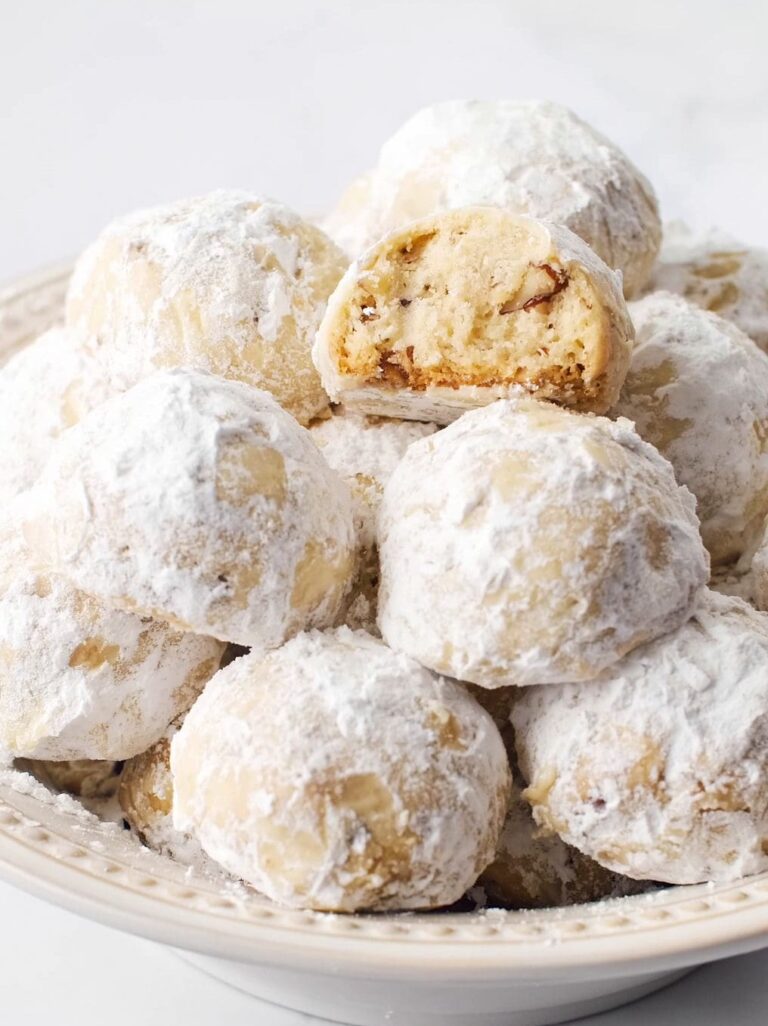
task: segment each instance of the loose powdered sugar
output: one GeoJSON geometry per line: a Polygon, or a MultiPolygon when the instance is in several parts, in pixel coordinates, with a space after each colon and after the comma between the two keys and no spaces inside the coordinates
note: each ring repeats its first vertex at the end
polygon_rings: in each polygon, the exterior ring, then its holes
{"type": "Polygon", "coordinates": [[[442,432],[412,445],[386,485],[378,523],[382,577],[378,623],[386,642],[437,671],[488,687],[589,679],[637,645],[679,625],[688,617],[710,571],[690,493],[676,484],[670,464],[636,434],[629,422],[572,414],[546,403],[503,401],[466,415],[442,432]]]}
{"type": "Polygon", "coordinates": [[[504,745],[492,720],[459,684],[443,680],[364,633],[341,628],[335,632],[302,634],[270,654],[241,657],[214,678],[172,742],[171,759],[174,788],[174,820],[179,829],[195,831],[205,850],[228,869],[282,904],[331,910],[428,908],[456,901],[493,856],[509,795],[509,773],[504,745]]]}
{"type": "Polygon", "coordinates": [[[113,839],[124,832],[114,821],[106,821],[86,807],[81,800],[67,793],[60,793],[48,787],[27,770],[15,768],[11,756],[0,749],[0,786],[7,787],[21,795],[28,795],[43,806],[53,808],[70,821],[86,829],[91,836],[101,834],[105,838],[113,839]]]}
{"type": "Polygon", "coordinates": [[[309,436],[268,394],[239,383],[191,371],[159,372],[98,408],[63,436],[32,494],[23,519],[26,537],[41,559],[77,587],[120,608],[137,611],[191,630],[242,644],[273,646],[307,625],[324,626],[335,621],[353,571],[354,539],[349,491],[327,465],[309,436]]]}
{"type": "Polygon", "coordinates": [[[190,866],[209,875],[224,875],[223,870],[206,855],[195,838],[189,833],[176,830],[173,824],[173,786],[170,767],[170,744],[183,720],[183,716],[169,726],[161,738],[145,752],[126,762],[121,777],[119,791],[120,806],[130,825],[145,845],[161,854],[166,855],[183,865],[190,866]]]}
{"type": "Polygon", "coordinates": [[[611,268],[622,270],[627,295],[635,294],[648,277],[659,247],[661,232],[657,203],[651,185],[619,149],[566,108],[550,102],[460,101],[437,104],[419,111],[383,145],[375,170],[362,181],[353,182],[351,196],[342,200],[341,209],[326,222],[329,231],[353,257],[394,228],[428,214],[475,204],[491,204],[565,225],[586,241],[611,268]]]}
{"type": "Polygon", "coordinates": [[[679,883],[734,879],[768,869],[765,839],[768,829],[768,700],[768,619],[740,600],[706,592],[690,620],[669,634],[635,651],[595,681],[525,691],[512,710],[521,769],[531,784],[526,793],[537,820],[607,867],[633,877],[679,883]]]}
{"type": "Polygon", "coordinates": [[[116,796],[123,761],[82,759],[57,761],[45,760],[36,760],[20,758],[14,761],[15,768],[30,773],[49,788],[79,797],[85,801],[102,802],[109,801],[116,796]]]}

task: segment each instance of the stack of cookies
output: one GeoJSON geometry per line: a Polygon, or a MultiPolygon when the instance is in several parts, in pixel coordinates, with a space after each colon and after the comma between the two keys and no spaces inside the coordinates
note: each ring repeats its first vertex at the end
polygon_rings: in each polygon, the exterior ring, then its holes
{"type": "Polygon", "coordinates": [[[321,229],[274,200],[222,191],[118,219],[83,253],[72,276],[64,318],[0,371],[0,415],[7,439],[0,460],[0,747],[48,785],[89,798],[116,790],[127,822],[143,843],[202,872],[230,874],[288,906],[343,912],[442,908],[471,892],[503,907],[545,907],[633,894],[655,884],[728,879],[768,869],[768,600],[768,256],[712,233],[699,239],[674,227],[664,239],[653,187],[620,150],[569,111],[550,103],[440,103],[416,115],[383,145],[377,166],[354,182],[321,229]]]}

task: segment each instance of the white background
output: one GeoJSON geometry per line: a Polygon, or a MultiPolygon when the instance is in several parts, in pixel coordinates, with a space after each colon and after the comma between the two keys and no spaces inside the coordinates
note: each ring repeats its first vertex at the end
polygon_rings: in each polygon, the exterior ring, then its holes
{"type": "MultiPolygon", "coordinates": [[[[718,224],[749,242],[768,241],[768,203],[764,200],[768,167],[768,7],[763,0],[676,2],[464,0],[341,0],[334,2],[203,0],[0,0],[0,281],[79,251],[111,217],[136,207],[228,185],[270,194],[314,215],[328,209],[347,180],[373,161],[379,142],[419,106],[437,99],[474,97],[549,98],[567,103],[624,147],[655,183],[666,217],[681,217],[696,225],[718,224]]],[[[309,1019],[269,1009],[197,975],[157,948],[55,911],[0,884],[0,1020],[10,1023],[110,1026],[163,1024],[293,1026],[309,1019]]],[[[642,1023],[755,1026],[768,1018],[768,956],[755,955],[702,972],[646,1003],[600,1019],[603,1026],[638,1026],[642,1023]]]]}

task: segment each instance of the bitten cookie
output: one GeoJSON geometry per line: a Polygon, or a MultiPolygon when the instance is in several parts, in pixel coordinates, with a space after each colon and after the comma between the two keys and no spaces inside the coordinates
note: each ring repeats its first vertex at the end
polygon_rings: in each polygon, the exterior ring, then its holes
{"type": "Polygon", "coordinates": [[[265,392],[199,372],[178,370],[158,373],[99,407],[62,437],[34,490],[24,516],[24,534],[40,560],[84,591],[118,607],[169,622],[177,627],[245,645],[274,646],[306,626],[330,626],[339,614],[353,573],[355,539],[349,490],[327,466],[307,432],[265,392]]]}
{"type": "Polygon", "coordinates": [[[492,859],[507,806],[510,781],[505,749],[493,721],[459,684],[443,680],[364,633],[341,628],[335,632],[302,634],[271,654],[243,656],[218,674],[190,713],[171,745],[175,825],[194,832],[210,856],[277,902],[290,906],[339,911],[432,908],[456,902],[492,859]]]}
{"type": "Polygon", "coordinates": [[[490,688],[590,679],[636,646],[683,623],[708,577],[709,562],[699,534],[692,495],[676,484],[671,465],[637,435],[628,421],[582,416],[531,399],[499,402],[468,414],[440,433],[412,444],[385,487],[379,521],[380,585],[379,626],[386,642],[438,672],[490,688]]]}
{"type": "Polygon", "coordinates": [[[182,633],[164,624],[113,609],[77,590],[58,575],[41,572],[34,566],[17,532],[6,522],[0,528],[0,745],[13,755],[39,760],[123,760],[143,751],[161,736],[169,722],[187,708],[218,667],[224,646],[211,638],[182,633]]]}
{"type": "Polygon", "coordinates": [[[350,267],[330,300],[313,348],[313,357],[330,397],[360,411],[448,423],[466,410],[524,391],[584,411],[605,412],[616,400],[627,369],[633,330],[616,275],[576,236],[564,228],[490,207],[471,207],[416,221],[387,235],[350,267]]]}
{"type": "Polygon", "coordinates": [[[328,404],[310,357],[310,346],[327,299],[346,268],[347,260],[324,233],[281,204],[243,193],[220,191],[133,214],[111,224],[78,261],[69,290],[66,309],[67,326],[80,346],[96,355],[118,390],[128,387],[157,368],[192,367],[271,391],[280,404],[305,424],[328,404]]]}
{"type": "Polygon", "coordinates": [[[682,295],[691,302],[732,322],[743,331],[764,351],[768,351],[768,250],[755,247],[749,247],[718,230],[696,234],[678,222],[665,226],[661,253],[649,283],[649,290],[664,290],[682,295]]]}
{"type": "Polygon", "coordinates": [[[639,434],[672,462],[678,482],[687,486],[696,498],[703,539],[715,565],[733,561],[754,544],[768,509],[768,357],[734,325],[670,293],[653,293],[629,306],[637,334],[628,375],[614,412],[634,421],[639,434]]]}
{"type": "Polygon", "coordinates": [[[612,870],[634,877],[683,884],[734,879],[767,870],[768,800],[768,619],[740,600],[708,592],[691,619],[676,630],[634,652],[594,682],[526,690],[512,709],[520,767],[531,784],[525,793],[538,822],[556,831],[563,839],[612,870]]]}
{"type": "Polygon", "coordinates": [[[548,102],[461,101],[437,104],[419,111],[384,144],[375,170],[354,182],[327,223],[328,230],[352,256],[356,256],[384,235],[414,219],[467,205],[490,204],[564,225],[580,236],[612,268],[622,270],[627,296],[636,294],[648,277],[659,248],[661,232],[657,201],[650,183],[615,145],[563,106],[548,102]]]}
{"type": "Polygon", "coordinates": [[[310,424],[312,437],[330,466],[348,483],[352,494],[356,532],[358,542],[357,569],[353,585],[342,620],[347,626],[377,632],[376,617],[379,571],[376,538],[376,520],[385,484],[402,456],[413,441],[435,432],[436,425],[357,415],[340,409],[331,416],[310,424]]]}
{"type": "Polygon", "coordinates": [[[0,502],[7,503],[33,484],[43,467],[59,435],[82,418],[84,414],[107,398],[111,391],[98,363],[86,353],[74,347],[63,327],[53,327],[11,358],[0,373],[0,502]]]}

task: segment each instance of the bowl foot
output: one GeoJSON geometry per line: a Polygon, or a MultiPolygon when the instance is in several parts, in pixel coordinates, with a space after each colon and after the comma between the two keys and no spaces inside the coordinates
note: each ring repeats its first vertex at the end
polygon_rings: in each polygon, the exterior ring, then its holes
{"type": "Polygon", "coordinates": [[[324,1019],[353,1026],[547,1026],[605,1011],[635,1000],[668,985],[688,973],[688,969],[626,977],[560,981],[484,981],[475,979],[438,981],[351,977],[329,965],[325,974],[273,968],[237,962],[176,950],[178,957],[216,979],[263,1000],[324,1019]]]}

